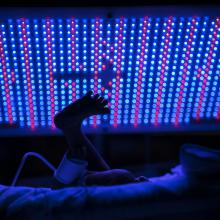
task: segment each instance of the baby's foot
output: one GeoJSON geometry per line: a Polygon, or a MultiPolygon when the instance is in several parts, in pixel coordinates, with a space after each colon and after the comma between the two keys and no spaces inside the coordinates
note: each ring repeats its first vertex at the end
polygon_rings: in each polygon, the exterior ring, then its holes
{"type": "Polygon", "coordinates": [[[93,96],[91,96],[94,92],[90,91],[86,93],[86,95],[72,103],[66,107],[61,111],[55,115],[54,120],[56,127],[61,129],[65,127],[70,127],[76,125],[81,125],[82,121],[86,118],[93,115],[104,114],[109,114],[110,110],[107,105],[108,101],[103,98],[105,97],[101,97],[97,94],[93,96]]]}

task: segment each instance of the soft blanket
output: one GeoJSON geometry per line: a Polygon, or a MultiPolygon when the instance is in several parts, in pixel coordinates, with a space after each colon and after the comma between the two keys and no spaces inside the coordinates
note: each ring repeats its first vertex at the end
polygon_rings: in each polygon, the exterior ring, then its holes
{"type": "MultiPolygon", "coordinates": [[[[60,219],[68,214],[76,219],[91,219],[91,215],[97,218],[97,214],[101,215],[101,210],[114,207],[122,207],[128,205],[132,207],[132,205],[148,203],[160,199],[171,199],[180,196],[189,190],[191,187],[186,177],[181,170],[181,166],[178,166],[174,169],[170,171],[172,172],[161,177],[151,178],[149,182],[144,182],[132,184],[109,186],[76,187],[71,187],[55,190],[48,188],[16,187],[5,186],[1,185],[0,188],[0,205],[3,215],[9,218],[26,219],[60,219]],[[99,212],[95,212],[99,209],[99,212]]],[[[106,219],[111,216],[105,216],[106,219]]],[[[125,212],[123,216],[127,216],[125,212]]],[[[122,213],[118,213],[120,216],[122,213]]]]}
{"type": "MultiPolygon", "coordinates": [[[[133,183],[124,185],[106,186],[76,187],[71,187],[55,190],[49,188],[15,187],[0,185],[0,197],[1,219],[7,218],[16,219],[29,219],[33,220],[48,219],[91,219],[134,219],[143,218],[157,214],[163,211],[163,214],[168,211],[165,205],[168,201],[177,200],[190,193],[194,188],[199,186],[200,178],[200,174],[204,171],[210,178],[214,171],[215,176],[220,170],[219,162],[220,154],[216,151],[211,151],[197,145],[188,145],[183,146],[180,152],[181,163],[172,169],[165,175],[158,177],[150,178],[148,182],[133,183]],[[158,210],[158,206],[154,206],[154,201],[166,201],[158,210]],[[209,164],[212,169],[206,169],[209,164]]],[[[215,202],[216,205],[220,204],[219,202],[215,202]]]]}

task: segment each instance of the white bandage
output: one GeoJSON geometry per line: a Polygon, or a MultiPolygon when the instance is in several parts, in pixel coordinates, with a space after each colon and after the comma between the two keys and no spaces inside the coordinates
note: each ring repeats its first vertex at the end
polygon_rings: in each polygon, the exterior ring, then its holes
{"type": "Polygon", "coordinates": [[[80,180],[84,175],[86,171],[86,168],[88,164],[88,162],[84,160],[74,159],[68,159],[66,154],[65,154],[62,160],[57,169],[54,173],[54,177],[60,182],[64,184],[68,184],[72,183],[77,180],[80,180]]]}

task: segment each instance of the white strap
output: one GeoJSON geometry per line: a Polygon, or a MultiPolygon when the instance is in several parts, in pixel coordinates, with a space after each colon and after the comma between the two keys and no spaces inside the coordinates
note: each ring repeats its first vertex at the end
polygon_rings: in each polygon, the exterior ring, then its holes
{"type": "Polygon", "coordinates": [[[69,184],[75,181],[80,179],[85,174],[87,165],[88,165],[88,162],[84,160],[74,159],[68,159],[66,154],[65,154],[62,160],[57,169],[54,173],[54,177],[60,182],[64,184],[69,184]]]}

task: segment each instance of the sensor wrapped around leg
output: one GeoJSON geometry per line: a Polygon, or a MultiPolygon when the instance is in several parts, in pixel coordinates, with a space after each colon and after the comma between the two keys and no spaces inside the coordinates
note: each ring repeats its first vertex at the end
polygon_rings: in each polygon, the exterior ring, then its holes
{"type": "Polygon", "coordinates": [[[54,173],[54,177],[60,182],[64,184],[68,184],[73,183],[77,181],[79,181],[79,184],[83,184],[83,180],[82,179],[86,172],[86,170],[88,163],[86,160],[72,159],[68,159],[66,154],[65,154],[62,160],[57,169],[54,173]]]}

